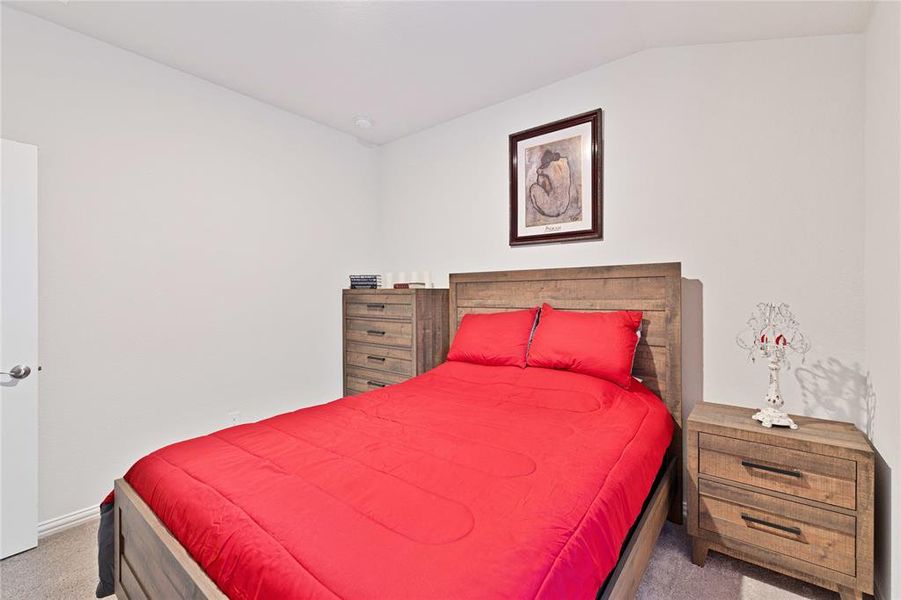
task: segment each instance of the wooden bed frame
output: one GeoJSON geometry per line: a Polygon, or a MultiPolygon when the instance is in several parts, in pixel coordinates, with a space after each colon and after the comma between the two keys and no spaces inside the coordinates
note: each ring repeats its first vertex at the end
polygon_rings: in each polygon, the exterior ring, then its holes
{"type": "MultiPolygon", "coordinates": [[[[642,338],[635,355],[633,373],[664,400],[675,422],[676,427],[667,455],[642,511],[623,546],[618,563],[597,594],[602,600],[634,598],[666,517],[682,523],[681,449],[682,429],[681,342],[681,263],[650,264],[458,274],[450,275],[450,323],[451,339],[464,313],[492,312],[532,307],[546,302],[559,309],[586,311],[617,310],[643,310],[642,338]]],[[[120,600],[221,599],[225,596],[124,479],[115,481],[115,592],[120,600]]]]}

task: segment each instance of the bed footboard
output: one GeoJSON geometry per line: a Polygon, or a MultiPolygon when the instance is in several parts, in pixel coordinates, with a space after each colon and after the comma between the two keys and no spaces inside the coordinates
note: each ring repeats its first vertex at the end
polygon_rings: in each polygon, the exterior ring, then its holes
{"type": "MultiPolygon", "coordinates": [[[[121,479],[115,482],[115,592],[119,600],[188,599],[224,600],[226,597],[179,543],[128,483],[121,479]]],[[[617,565],[598,594],[600,600],[634,599],[673,499],[676,495],[676,472],[679,461],[669,457],[654,485],[644,508],[625,544],[617,565]]]]}
{"type": "Polygon", "coordinates": [[[226,599],[224,595],[125,480],[120,479],[115,482],[114,524],[115,528],[115,592],[119,600],[190,599],[226,599]]]}

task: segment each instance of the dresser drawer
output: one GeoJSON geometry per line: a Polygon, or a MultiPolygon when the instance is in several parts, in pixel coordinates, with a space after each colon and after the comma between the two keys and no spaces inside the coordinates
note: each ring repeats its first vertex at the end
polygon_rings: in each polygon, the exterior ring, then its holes
{"type": "Polygon", "coordinates": [[[399,383],[405,381],[407,377],[395,374],[354,367],[347,367],[345,370],[345,388],[353,392],[362,392],[376,390],[392,384],[399,383]]]}
{"type": "Polygon", "coordinates": [[[412,353],[410,349],[378,346],[354,342],[350,342],[346,345],[345,354],[345,365],[400,374],[408,377],[413,375],[413,368],[412,353]]]}
{"type": "Polygon", "coordinates": [[[707,480],[701,479],[699,483],[698,516],[698,528],[723,537],[741,541],[767,550],[821,566],[854,577],[856,573],[855,540],[856,519],[851,516],[782,499],[707,480]]]}
{"type": "Polygon", "coordinates": [[[345,290],[344,297],[345,304],[376,304],[403,305],[412,306],[413,302],[413,293],[409,290],[367,290],[363,291],[345,290]]]}
{"type": "Polygon", "coordinates": [[[412,315],[412,304],[408,302],[404,303],[394,303],[371,301],[379,298],[361,297],[357,298],[349,299],[345,305],[345,316],[350,317],[411,319],[412,315]]]}
{"type": "Polygon", "coordinates": [[[699,462],[698,469],[700,473],[850,509],[856,509],[856,465],[854,461],[814,454],[706,433],[699,433],[699,462]]]}
{"type": "Polygon", "coordinates": [[[359,342],[408,347],[412,347],[412,324],[408,322],[398,321],[359,319],[349,318],[346,322],[345,336],[347,341],[359,342]]]}

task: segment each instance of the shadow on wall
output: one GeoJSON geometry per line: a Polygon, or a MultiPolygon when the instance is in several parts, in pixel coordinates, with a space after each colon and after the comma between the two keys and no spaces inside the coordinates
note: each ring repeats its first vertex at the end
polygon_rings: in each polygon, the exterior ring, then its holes
{"type": "Polygon", "coordinates": [[[813,414],[825,412],[826,418],[854,423],[864,431],[868,437],[872,436],[876,405],[876,398],[869,378],[856,363],[852,366],[846,365],[834,357],[816,361],[810,366],[802,366],[795,369],[795,376],[801,387],[802,399],[807,409],[804,414],[813,414]]]}
{"type": "Polygon", "coordinates": [[[697,403],[703,400],[703,285],[700,280],[682,278],[682,378],[683,400],[683,420],[687,418],[697,403]]]}

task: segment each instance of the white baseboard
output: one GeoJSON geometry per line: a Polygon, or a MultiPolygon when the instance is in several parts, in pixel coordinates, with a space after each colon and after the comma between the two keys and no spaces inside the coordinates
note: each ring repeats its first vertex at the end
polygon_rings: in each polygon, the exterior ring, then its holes
{"type": "Polygon", "coordinates": [[[99,518],[100,513],[99,506],[96,505],[83,509],[42,522],[38,524],[38,538],[40,539],[79,525],[99,518]]]}

